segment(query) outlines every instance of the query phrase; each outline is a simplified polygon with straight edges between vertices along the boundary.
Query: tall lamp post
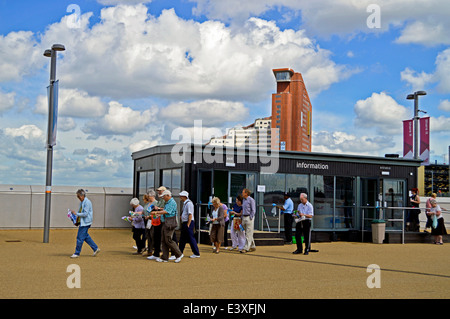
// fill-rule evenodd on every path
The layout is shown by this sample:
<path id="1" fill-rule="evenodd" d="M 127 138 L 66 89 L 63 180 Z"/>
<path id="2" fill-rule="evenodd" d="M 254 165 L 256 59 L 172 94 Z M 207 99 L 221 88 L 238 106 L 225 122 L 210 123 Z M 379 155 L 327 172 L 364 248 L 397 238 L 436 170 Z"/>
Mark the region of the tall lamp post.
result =
<path id="1" fill-rule="evenodd" d="M 46 49 L 43 55 L 51 58 L 50 75 L 50 83 L 48 89 L 48 99 L 49 103 L 48 124 L 47 149 L 46 183 L 45 196 L 44 234 L 43 243 L 49 243 L 50 214 L 52 175 L 53 147 L 56 143 L 55 139 L 56 133 L 56 115 L 57 109 L 55 109 L 55 104 L 57 104 L 57 94 L 55 98 L 55 85 L 57 86 L 56 79 L 56 65 L 57 51 L 64 51 L 65 49 L 64 45 L 60 44 L 54 44 L 51 49 Z M 56 95 L 57 93 L 57 87 L 56 88 Z"/>
<path id="2" fill-rule="evenodd" d="M 407 95 L 407 99 L 413 99 L 414 101 L 414 159 L 419 159 L 419 127 L 418 123 L 419 117 L 419 111 L 422 112 L 426 113 L 426 112 L 419 110 L 418 99 L 419 96 L 422 96 L 428 94 L 424 91 L 417 91 L 412 94 Z"/>

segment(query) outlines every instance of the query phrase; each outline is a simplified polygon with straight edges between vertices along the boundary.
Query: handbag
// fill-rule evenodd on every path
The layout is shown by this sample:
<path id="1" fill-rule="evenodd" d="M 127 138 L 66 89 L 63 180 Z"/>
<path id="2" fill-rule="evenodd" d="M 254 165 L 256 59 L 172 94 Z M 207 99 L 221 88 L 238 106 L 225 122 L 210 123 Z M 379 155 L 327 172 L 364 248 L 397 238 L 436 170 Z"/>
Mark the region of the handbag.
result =
<path id="1" fill-rule="evenodd" d="M 177 217 L 175 216 L 171 217 L 165 217 L 165 221 L 164 223 L 166 228 L 168 228 L 170 230 L 175 229 L 178 225 L 177 221 Z"/>
<path id="2" fill-rule="evenodd" d="M 240 228 L 241 222 L 241 218 L 237 217 L 236 216 L 233 220 L 234 222 L 234 226 L 233 224 L 234 230 L 239 230 Z"/>

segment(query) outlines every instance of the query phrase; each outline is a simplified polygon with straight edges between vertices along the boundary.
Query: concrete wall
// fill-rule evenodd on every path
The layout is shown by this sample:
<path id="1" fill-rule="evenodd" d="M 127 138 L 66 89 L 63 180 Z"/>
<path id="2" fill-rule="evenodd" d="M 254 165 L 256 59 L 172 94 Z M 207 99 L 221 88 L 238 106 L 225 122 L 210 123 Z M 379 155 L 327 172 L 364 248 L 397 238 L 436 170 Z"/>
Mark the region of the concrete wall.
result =
<path id="1" fill-rule="evenodd" d="M 45 198 L 45 186 L 21 185 L 0 185 L 0 229 L 17 228 L 43 228 L 44 222 Z M 121 220 L 121 217 L 128 214 L 131 207 L 129 203 L 132 197 L 132 188 L 86 187 L 87 197 L 92 201 L 94 214 L 92 227 L 99 228 L 130 228 L 130 223 Z M 67 209 L 77 210 L 80 203 L 76 196 L 76 191 L 81 187 L 67 186 L 52 186 L 50 225 L 51 228 L 69 228 L 74 227 L 67 216 Z"/>

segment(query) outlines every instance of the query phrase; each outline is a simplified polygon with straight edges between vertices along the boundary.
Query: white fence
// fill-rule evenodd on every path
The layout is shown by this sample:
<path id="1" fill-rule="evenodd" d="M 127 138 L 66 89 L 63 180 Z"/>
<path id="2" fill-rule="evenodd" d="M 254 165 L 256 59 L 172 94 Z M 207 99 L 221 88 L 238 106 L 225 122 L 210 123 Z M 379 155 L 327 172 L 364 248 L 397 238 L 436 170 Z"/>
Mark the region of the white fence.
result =
<path id="1" fill-rule="evenodd" d="M 129 223 L 122 221 L 121 217 L 127 214 L 131 207 L 129 203 L 132 197 L 132 188 L 86 187 L 63 186 L 52 186 L 50 228 L 72 228 L 73 226 L 67 216 L 67 209 L 77 210 L 80 203 L 76 196 L 76 191 L 81 188 L 85 190 L 93 205 L 94 214 L 92 227 L 99 228 L 130 228 Z M 25 228 L 43 228 L 44 222 L 45 196 L 45 186 L 23 185 L 0 185 L 0 229 Z"/>

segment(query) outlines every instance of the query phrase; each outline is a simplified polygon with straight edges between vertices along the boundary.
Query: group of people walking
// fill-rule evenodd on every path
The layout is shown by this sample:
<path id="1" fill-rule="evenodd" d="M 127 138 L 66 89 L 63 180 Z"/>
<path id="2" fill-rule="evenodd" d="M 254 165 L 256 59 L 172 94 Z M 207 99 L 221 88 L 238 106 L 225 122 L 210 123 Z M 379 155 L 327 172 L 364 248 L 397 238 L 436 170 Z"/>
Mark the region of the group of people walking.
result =
<path id="1" fill-rule="evenodd" d="M 180 200 L 182 205 L 179 226 L 178 222 L 178 206 L 170 191 L 163 186 L 157 189 L 158 195 L 154 190 L 150 190 L 143 196 L 144 206 L 141 206 L 138 198 L 134 198 L 129 202 L 133 209 L 132 214 L 129 218 L 132 223 L 133 238 L 136 243 L 136 250 L 135 254 L 142 255 L 147 251 L 147 259 L 159 262 L 167 262 L 173 259 L 177 264 L 181 261 L 186 244 L 189 244 L 192 251 L 190 258 L 199 258 L 200 254 L 194 234 L 195 225 L 194 216 L 194 206 L 189 197 L 189 193 L 185 191 L 179 193 Z M 227 247 L 227 239 L 228 226 L 231 221 L 230 233 L 232 244 L 231 250 L 238 249 L 241 254 L 257 250 L 253 236 L 256 207 L 255 201 L 251 196 L 251 191 L 245 188 L 237 198 L 231 210 L 216 197 L 212 199 L 213 208 L 209 219 L 210 227 L 210 238 L 215 254 L 220 252 L 222 241 Z M 292 254 L 310 253 L 311 231 L 311 222 L 314 215 L 314 210 L 305 193 L 300 194 L 300 204 L 295 212 L 293 202 L 289 194 L 284 193 L 284 205 L 277 206 L 284 215 L 286 243 L 292 243 L 292 225 L 294 220 L 296 224 L 295 236 L 297 248 Z M 92 203 L 86 196 L 86 192 L 81 188 L 76 194 L 80 204 L 78 211 L 70 211 L 79 221 L 75 253 L 70 257 L 75 258 L 79 257 L 83 243 L 87 243 L 93 251 L 93 257 L 101 251 L 88 233 L 93 219 Z M 427 218 L 426 229 L 431 228 L 431 233 L 434 237 L 434 244 L 443 245 L 442 237 L 447 234 L 441 209 L 436 200 L 436 194 L 432 194 L 426 204 L 426 212 Z M 410 214 L 409 222 L 418 223 L 418 219 L 420 199 L 416 188 L 410 198 L 414 211 L 414 217 Z M 180 238 L 177 244 L 175 229 L 180 226 Z"/>
<path id="2" fill-rule="evenodd" d="M 136 245 L 136 255 L 143 255 L 147 250 L 147 259 L 159 262 L 167 262 L 173 259 L 177 264 L 181 261 L 186 244 L 189 244 L 193 254 L 189 258 L 199 258 L 200 254 L 194 234 L 194 206 L 189 197 L 189 193 L 185 191 L 178 193 L 182 204 L 180 219 L 180 238 L 177 245 L 175 230 L 178 226 L 177 216 L 178 206 L 171 193 L 166 187 L 162 186 L 157 189 L 158 195 L 154 190 L 150 190 L 143 196 L 144 206 L 140 205 L 139 199 L 133 198 L 130 202 L 132 212 L 128 218 L 131 222 L 133 235 Z M 217 196 L 212 199 L 213 208 L 209 219 L 210 227 L 210 239 L 213 244 L 215 253 L 219 253 L 222 241 L 227 247 L 227 239 L 228 226 L 231 220 L 231 227 L 230 232 L 232 244 L 231 250 L 237 249 L 241 254 L 257 250 L 253 236 L 256 207 L 255 201 L 251 196 L 251 190 L 244 189 L 241 195 L 236 197 L 236 201 L 230 210 Z M 80 220 L 75 252 L 71 257 L 75 258 L 79 257 L 83 243 L 85 242 L 92 248 L 94 257 L 101 251 L 88 233 L 93 219 L 93 210 L 91 201 L 86 197 L 86 192 L 80 188 L 76 194 L 81 203 L 77 212 L 71 211 L 72 215 Z M 302 193 L 296 216 L 296 234 L 298 238 L 303 235 L 306 255 L 310 247 L 310 238 L 311 220 L 313 216 L 313 206 L 308 202 L 306 194 Z M 285 204 L 282 209 L 286 217 L 292 205 L 288 206 L 290 199 L 286 193 Z M 302 252 L 302 243 L 300 239 L 297 243 L 297 250 L 292 253 L 297 254 Z M 290 236 L 292 229 L 288 227 L 286 231 Z"/>
<path id="3" fill-rule="evenodd" d="M 139 205 L 139 199 L 133 198 L 130 203 L 133 208 L 133 214 L 131 218 L 133 237 L 136 243 L 136 250 L 135 254 L 142 255 L 147 251 L 147 259 L 159 262 L 167 262 L 172 259 L 178 264 L 184 256 L 183 252 L 188 242 L 193 253 L 189 258 L 200 258 L 200 253 L 194 235 L 194 207 L 192 202 L 189 198 L 188 192 L 184 191 L 179 194 L 182 205 L 180 230 L 182 230 L 178 244 L 176 239 L 175 230 L 178 226 L 178 206 L 172 195 L 172 193 L 163 186 L 157 188 L 158 196 L 154 190 L 150 190 L 143 196 L 144 206 Z"/>

